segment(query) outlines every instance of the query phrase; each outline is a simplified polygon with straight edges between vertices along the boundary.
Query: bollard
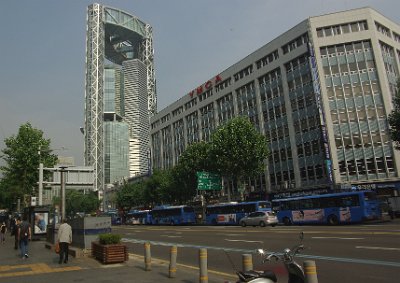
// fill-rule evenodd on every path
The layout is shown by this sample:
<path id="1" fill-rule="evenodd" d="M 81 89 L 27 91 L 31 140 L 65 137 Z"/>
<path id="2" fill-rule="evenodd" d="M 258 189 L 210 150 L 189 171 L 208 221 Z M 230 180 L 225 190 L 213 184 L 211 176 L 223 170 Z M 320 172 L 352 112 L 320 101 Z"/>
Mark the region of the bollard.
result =
<path id="1" fill-rule="evenodd" d="M 199 250 L 199 265 L 200 269 L 199 282 L 202 283 L 208 283 L 208 279 L 207 260 L 207 249 L 203 248 L 202 248 L 200 249 Z"/>
<path id="2" fill-rule="evenodd" d="M 242 257 L 242 265 L 243 269 L 241 270 L 245 271 L 249 271 L 253 269 L 252 255 L 250 254 L 243 254 Z"/>
<path id="3" fill-rule="evenodd" d="M 144 244 L 145 252 L 145 269 L 146 271 L 150 271 L 151 269 L 151 255 L 150 244 L 151 243 L 147 242 Z"/>
<path id="4" fill-rule="evenodd" d="M 170 257 L 169 274 L 169 278 L 174 278 L 176 277 L 176 273 L 177 267 L 176 268 L 177 254 L 177 246 L 172 246 L 170 250 Z"/>
<path id="5" fill-rule="evenodd" d="M 305 282 L 308 283 L 318 283 L 318 281 L 316 267 L 315 261 L 309 260 L 307 260 L 303 262 L 304 271 L 305 275 Z"/>

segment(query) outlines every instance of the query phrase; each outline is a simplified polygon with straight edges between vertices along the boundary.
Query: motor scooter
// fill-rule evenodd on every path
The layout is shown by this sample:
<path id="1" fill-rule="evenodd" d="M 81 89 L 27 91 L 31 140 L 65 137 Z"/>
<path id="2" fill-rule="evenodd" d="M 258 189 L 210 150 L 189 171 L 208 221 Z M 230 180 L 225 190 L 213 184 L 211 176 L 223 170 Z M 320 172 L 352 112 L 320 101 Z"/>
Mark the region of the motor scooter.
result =
<path id="1" fill-rule="evenodd" d="M 294 260 L 294 256 L 304 249 L 304 245 L 301 243 L 291 249 L 288 248 L 284 249 L 283 253 L 272 253 L 268 254 L 262 249 L 258 249 L 257 253 L 261 255 L 263 258 L 262 262 L 264 263 L 273 259 L 277 261 L 282 261 L 288 273 L 288 283 L 305 283 L 305 278 L 304 271 L 301 265 L 300 265 Z M 271 270 L 263 271 L 259 271 L 251 270 L 249 271 L 240 271 L 236 272 L 239 278 L 237 282 L 262 283 L 270 283 L 277 282 L 277 278 L 275 273 Z M 305 236 L 301 231 L 300 236 L 301 242 Z"/>

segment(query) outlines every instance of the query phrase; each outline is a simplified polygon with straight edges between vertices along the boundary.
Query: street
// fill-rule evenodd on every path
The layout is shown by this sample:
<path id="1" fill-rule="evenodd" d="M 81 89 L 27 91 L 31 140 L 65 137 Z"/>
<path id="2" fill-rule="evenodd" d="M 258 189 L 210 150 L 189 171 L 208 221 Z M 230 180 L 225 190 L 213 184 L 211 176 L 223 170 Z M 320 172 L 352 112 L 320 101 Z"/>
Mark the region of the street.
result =
<path id="1" fill-rule="evenodd" d="M 208 269 L 227 276 L 230 280 L 234 281 L 234 271 L 242 269 L 242 254 L 253 253 L 253 266 L 260 269 L 273 268 L 278 276 L 279 282 L 285 282 L 285 277 L 281 264 L 273 263 L 266 265 L 260 266 L 260 258 L 254 253 L 256 248 L 262 248 L 270 252 L 281 252 L 285 248 L 290 248 L 300 243 L 299 234 L 303 231 L 305 236 L 303 243 L 306 248 L 296 259 L 301 265 L 304 260 L 312 260 L 316 261 L 319 282 L 338 282 L 339 277 L 341 282 L 363 282 L 372 280 L 376 282 L 393 282 L 400 270 L 400 247 L 399 243 L 400 229 L 400 222 L 391 222 L 361 225 L 331 226 L 288 226 L 266 227 L 209 226 L 119 226 L 113 227 L 113 232 L 122 234 L 123 240 L 128 246 L 131 253 L 143 255 L 144 251 L 143 243 L 150 240 L 152 257 L 169 261 L 169 247 L 174 244 L 178 245 L 178 263 L 198 267 L 198 248 L 205 247 L 208 251 Z"/>

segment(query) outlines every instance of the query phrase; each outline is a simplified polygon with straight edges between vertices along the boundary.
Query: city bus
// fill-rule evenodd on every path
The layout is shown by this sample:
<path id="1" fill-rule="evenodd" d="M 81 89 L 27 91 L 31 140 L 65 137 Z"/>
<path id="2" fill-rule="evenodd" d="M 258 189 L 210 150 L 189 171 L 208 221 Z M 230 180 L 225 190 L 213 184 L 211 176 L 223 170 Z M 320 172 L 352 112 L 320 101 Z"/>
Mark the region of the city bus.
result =
<path id="1" fill-rule="evenodd" d="M 111 224 L 114 225 L 121 225 L 122 223 L 122 219 L 118 212 L 115 210 L 109 210 L 111 211 L 103 212 L 98 216 L 102 217 L 106 216 L 107 217 L 111 217 Z"/>
<path id="2" fill-rule="evenodd" d="M 236 202 L 224 203 L 209 205 L 206 208 L 206 225 L 239 225 L 239 220 L 250 213 L 257 211 L 271 211 L 271 202 L 267 201 L 251 201 L 249 202 Z"/>
<path id="3" fill-rule="evenodd" d="M 375 191 L 351 191 L 346 192 L 326 194 L 280 199 L 272 200 L 273 208 L 277 213 L 279 222 L 286 225 L 297 224 L 323 224 L 336 225 L 340 224 L 361 222 L 367 220 L 380 219 L 381 215 L 380 204 Z"/>
<path id="4" fill-rule="evenodd" d="M 150 210 L 132 210 L 134 211 L 129 211 L 127 215 L 126 224 L 135 225 L 147 225 L 151 224 L 151 217 Z"/>
<path id="5" fill-rule="evenodd" d="M 156 207 L 150 211 L 151 219 L 151 224 L 158 225 L 177 225 L 196 224 L 196 218 L 195 213 L 193 207 L 184 205 L 178 206 L 162 206 Z"/>

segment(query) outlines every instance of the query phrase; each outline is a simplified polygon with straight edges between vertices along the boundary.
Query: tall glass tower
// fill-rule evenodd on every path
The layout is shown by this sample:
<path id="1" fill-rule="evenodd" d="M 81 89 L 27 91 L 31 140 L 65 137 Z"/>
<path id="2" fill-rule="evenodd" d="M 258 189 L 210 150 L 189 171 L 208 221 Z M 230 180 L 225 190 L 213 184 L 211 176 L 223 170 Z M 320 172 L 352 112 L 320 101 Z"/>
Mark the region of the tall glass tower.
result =
<path id="1" fill-rule="evenodd" d="M 104 190 L 105 184 L 122 177 L 128 177 L 128 169 L 133 174 L 140 173 L 142 168 L 148 163 L 149 140 L 149 119 L 157 112 L 154 70 L 154 55 L 151 26 L 145 23 L 136 17 L 120 10 L 108 7 L 96 3 L 89 6 L 87 12 L 86 61 L 85 112 L 84 140 L 85 144 L 85 166 L 94 166 L 96 177 L 94 189 L 100 191 Z M 135 166 L 131 160 L 138 160 Z M 129 152 L 128 156 L 124 153 L 125 149 Z"/>

